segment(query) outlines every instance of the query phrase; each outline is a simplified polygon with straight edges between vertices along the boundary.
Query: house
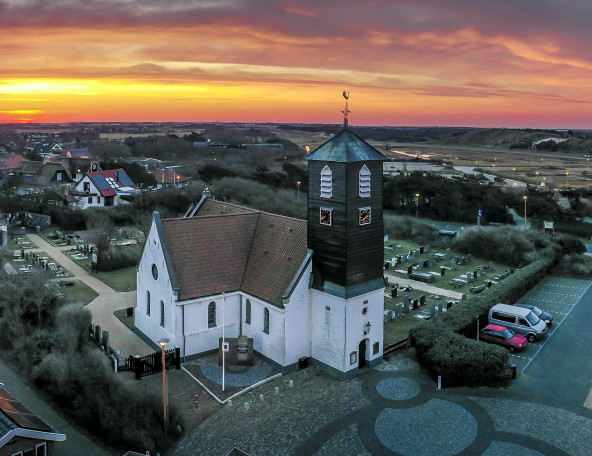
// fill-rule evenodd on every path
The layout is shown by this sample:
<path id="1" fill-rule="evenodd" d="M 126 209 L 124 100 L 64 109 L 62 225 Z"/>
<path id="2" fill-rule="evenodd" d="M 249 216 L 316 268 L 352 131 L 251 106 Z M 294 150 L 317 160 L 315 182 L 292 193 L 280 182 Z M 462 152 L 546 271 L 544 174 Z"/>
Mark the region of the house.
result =
<path id="1" fill-rule="evenodd" d="M 217 351 L 224 323 L 226 337 L 246 336 L 253 339 L 255 351 L 284 373 L 297 368 L 301 359 L 311 359 L 339 378 L 349 378 L 358 374 L 360 368 L 376 365 L 382 359 L 384 295 L 385 283 L 383 268 L 382 163 L 386 157 L 346 128 L 306 157 L 309 165 L 308 217 L 306 221 L 263 212 L 213 200 L 206 194 L 193 210 L 184 218 L 162 219 L 156 211 L 137 272 L 136 328 L 152 341 L 165 337 L 180 348 L 185 357 L 198 356 Z"/>
<path id="2" fill-rule="evenodd" d="M 172 187 L 181 188 L 185 187 L 187 185 L 188 179 L 175 170 L 171 168 L 166 168 L 162 169 L 158 169 L 153 172 L 157 182 L 157 189 Z"/>
<path id="3" fill-rule="evenodd" d="M 12 180 L 19 189 L 19 193 L 26 194 L 35 193 L 48 187 L 63 187 L 71 185 L 73 181 L 67 169 L 59 162 L 54 163 L 47 161 L 30 161 L 19 155 L 13 155 L 6 160 L 0 163 L 0 171 L 8 181 Z"/>
<path id="4" fill-rule="evenodd" d="M 55 444 L 66 440 L 66 435 L 56 432 L 4 389 L 0 388 L 0 456 L 53 456 Z"/>
<path id="5" fill-rule="evenodd" d="M 59 157 L 53 157 L 48 160 L 50 161 L 57 162 L 61 162 L 70 173 L 74 182 L 78 182 L 87 173 L 92 172 L 101 171 L 100 163 L 99 159 L 92 157 L 87 148 L 81 149 L 66 150 L 62 151 Z"/>
<path id="6" fill-rule="evenodd" d="M 122 168 L 116 170 L 100 171 L 87 173 L 75 185 L 73 194 L 79 198 L 78 206 L 84 209 L 91 207 L 105 207 L 118 205 L 122 202 L 121 197 L 125 196 L 129 196 L 139 191 L 136 186 Z"/>

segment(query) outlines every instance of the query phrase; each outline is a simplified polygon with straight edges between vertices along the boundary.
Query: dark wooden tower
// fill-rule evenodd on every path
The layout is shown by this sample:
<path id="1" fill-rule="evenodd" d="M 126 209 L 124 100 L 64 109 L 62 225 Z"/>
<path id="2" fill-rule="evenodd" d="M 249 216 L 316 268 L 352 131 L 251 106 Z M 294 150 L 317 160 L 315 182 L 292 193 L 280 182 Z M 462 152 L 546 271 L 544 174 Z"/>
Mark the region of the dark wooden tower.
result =
<path id="1" fill-rule="evenodd" d="M 387 158 L 348 129 L 347 124 L 341 132 L 307 156 L 309 175 L 308 202 L 308 247 L 313 250 L 313 287 L 324 292 L 347 299 L 384 287 L 383 270 L 383 239 L 384 233 L 382 196 L 383 162 Z"/>

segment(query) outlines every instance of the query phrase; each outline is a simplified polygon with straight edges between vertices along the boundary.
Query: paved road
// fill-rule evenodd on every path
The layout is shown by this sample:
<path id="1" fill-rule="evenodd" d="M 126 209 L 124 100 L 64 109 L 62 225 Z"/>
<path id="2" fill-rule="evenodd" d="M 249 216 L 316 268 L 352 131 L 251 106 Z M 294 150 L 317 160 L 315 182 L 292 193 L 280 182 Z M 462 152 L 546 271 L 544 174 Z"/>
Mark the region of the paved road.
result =
<path id="1" fill-rule="evenodd" d="M 4 388 L 22 403 L 30 410 L 42 419 L 58 432 L 66 434 L 66 441 L 57 443 L 56 446 L 56 456 L 105 456 L 110 455 L 85 436 L 72 427 L 46 403 L 28 386 L 13 372 L 4 364 L 0 360 L 0 382 L 6 384 Z"/>
<path id="2" fill-rule="evenodd" d="M 117 292 L 101 281 L 88 271 L 77 264 L 61 251 L 72 249 L 72 245 L 58 248 L 53 246 L 40 236 L 36 234 L 26 235 L 42 250 L 49 254 L 52 258 L 73 274 L 75 278 L 82 281 L 97 292 L 100 295 L 85 307 L 91 312 L 94 323 L 100 325 L 103 330 L 109 331 L 110 343 L 113 348 L 120 349 L 124 357 L 137 354 L 143 355 L 155 351 L 112 314 L 116 310 L 123 309 L 136 306 L 136 291 L 124 292 Z"/>

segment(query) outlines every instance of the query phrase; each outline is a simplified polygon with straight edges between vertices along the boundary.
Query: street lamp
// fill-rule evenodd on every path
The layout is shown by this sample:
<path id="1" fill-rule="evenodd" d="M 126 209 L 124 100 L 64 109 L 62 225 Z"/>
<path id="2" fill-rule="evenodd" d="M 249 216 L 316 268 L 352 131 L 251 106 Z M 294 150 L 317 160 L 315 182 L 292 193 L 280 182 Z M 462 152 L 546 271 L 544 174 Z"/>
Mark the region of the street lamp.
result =
<path id="1" fill-rule="evenodd" d="M 420 194 L 418 193 L 415 194 L 416 198 L 416 218 L 418 218 L 419 210 L 419 198 Z"/>
<path id="2" fill-rule="evenodd" d="M 297 181 L 297 197 L 299 200 L 299 189 L 301 182 L 302 181 Z"/>
<path id="3" fill-rule="evenodd" d="M 566 172 L 566 186 L 568 186 L 568 182 L 569 172 Z"/>
<path id="4" fill-rule="evenodd" d="M 516 194 L 517 188 L 517 182 L 514 182 L 514 188 Z"/>
<path id="5" fill-rule="evenodd" d="M 167 418 L 167 399 L 166 374 L 165 355 L 166 357 L 165 350 L 166 345 L 170 342 L 168 338 L 161 338 L 156 341 L 162 348 L 162 359 L 163 381 L 163 399 L 164 421 L 164 428 L 166 433 L 166 427 L 168 419 Z"/>
<path id="6" fill-rule="evenodd" d="M 515 176 L 516 168 L 513 168 L 513 180 L 515 180 Z"/>
<path id="7" fill-rule="evenodd" d="M 527 228 L 527 217 L 526 212 L 527 196 L 523 196 L 524 202 L 524 230 L 528 229 Z"/>
<path id="8" fill-rule="evenodd" d="M 539 184 L 539 174 L 540 174 L 537 170 L 536 174 L 537 178 L 537 187 Z"/>
<path id="9" fill-rule="evenodd" d="M 371 323 L 369 322 L 367 322 L 365 326 L 366 330 L 365 328 L 364 335 L 365 335 L 369 334 L 371 327 Z"/>

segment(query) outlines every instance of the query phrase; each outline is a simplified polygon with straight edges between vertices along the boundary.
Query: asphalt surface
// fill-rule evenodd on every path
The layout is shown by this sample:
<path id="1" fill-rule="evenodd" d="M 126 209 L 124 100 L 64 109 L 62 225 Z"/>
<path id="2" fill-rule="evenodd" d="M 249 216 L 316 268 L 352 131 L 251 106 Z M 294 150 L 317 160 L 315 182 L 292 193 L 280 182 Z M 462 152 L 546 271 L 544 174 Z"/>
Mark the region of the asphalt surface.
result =
<path id="1" fill-rule="evenodd" d="M 554 324 L 545 338 L 532 344 L 522 353 L 510 356 L 518 367 L 519 377 L 512 390 L 518 393 L 533 394 L 550 399 L 581 406 L 585 404 L 592 387 L 592 365 L 589 361 L 592 357 L 592 289 L 590 281 L 562 278 L 547 278 L 520 301 L 534 305 L 553 314 Z"/>

